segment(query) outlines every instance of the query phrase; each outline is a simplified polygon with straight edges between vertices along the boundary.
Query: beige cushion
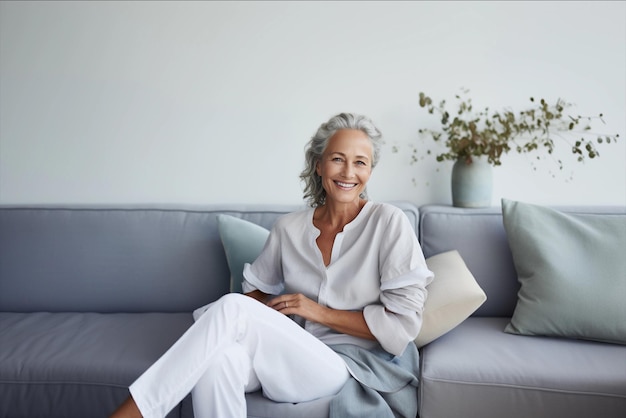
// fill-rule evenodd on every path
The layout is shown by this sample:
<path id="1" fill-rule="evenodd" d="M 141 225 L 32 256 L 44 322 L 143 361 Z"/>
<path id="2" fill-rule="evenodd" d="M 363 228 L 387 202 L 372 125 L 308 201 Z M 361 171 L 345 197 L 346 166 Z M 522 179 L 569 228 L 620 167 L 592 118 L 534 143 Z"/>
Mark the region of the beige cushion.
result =
<path id="1" fill-rule="evenodd" d="M 458 252 L 454 250 L 429 257 L 426 261 L 429 268 L 434 274 L 434 280 L 428 285 L 428 296 L 424 307 L 422 328 L 415 342 L 418 347 L 424 346 L 448 332 L 465 320 L 486 301 L 486 295 L 476 281 Z"/>

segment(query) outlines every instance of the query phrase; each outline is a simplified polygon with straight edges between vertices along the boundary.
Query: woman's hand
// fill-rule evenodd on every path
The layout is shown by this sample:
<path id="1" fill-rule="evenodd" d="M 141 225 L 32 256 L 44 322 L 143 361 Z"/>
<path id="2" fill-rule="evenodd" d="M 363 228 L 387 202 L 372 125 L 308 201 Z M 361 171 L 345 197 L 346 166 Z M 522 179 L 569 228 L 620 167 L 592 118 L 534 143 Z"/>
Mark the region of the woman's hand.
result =
<path id="1" fill-rule="evenodd" d="M 372 340 L 376 340 L 369 328 L 361 311 L 350 311 L 338 310 L 323 306 L 317 303 L 303 295 L 299 294 L 287 294 L 281 295 L 272 299 L 266 303 L 268 306 L 286 315 L 295 314 L 307 320 L 322 324 L 342 333 Z"/>
<path id="2" fill-rule="evenodd" d="M 268 306 L 286 315 L 294 314 L 302 317 L 308 320 L 316 322 L 320 322 L 319 319 L 325 308 L 302 294 L 298 293 L 299 294 L 286 294 L 273 298 L 266 303 Z"/>

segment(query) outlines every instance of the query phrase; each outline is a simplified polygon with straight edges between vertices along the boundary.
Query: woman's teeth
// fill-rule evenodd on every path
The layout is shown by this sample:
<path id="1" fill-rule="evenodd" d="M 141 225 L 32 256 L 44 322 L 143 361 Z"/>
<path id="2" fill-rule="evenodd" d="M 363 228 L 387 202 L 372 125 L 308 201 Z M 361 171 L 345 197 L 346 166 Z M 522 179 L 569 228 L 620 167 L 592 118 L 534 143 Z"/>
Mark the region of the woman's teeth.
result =
<path id="1" fill-rule="evenodd" d="M 356 184 L 352 183 L 344 183 L 336 181 L 335 183 L 339 186 L 343 188 L 352 188 L 356 186 Z"/>

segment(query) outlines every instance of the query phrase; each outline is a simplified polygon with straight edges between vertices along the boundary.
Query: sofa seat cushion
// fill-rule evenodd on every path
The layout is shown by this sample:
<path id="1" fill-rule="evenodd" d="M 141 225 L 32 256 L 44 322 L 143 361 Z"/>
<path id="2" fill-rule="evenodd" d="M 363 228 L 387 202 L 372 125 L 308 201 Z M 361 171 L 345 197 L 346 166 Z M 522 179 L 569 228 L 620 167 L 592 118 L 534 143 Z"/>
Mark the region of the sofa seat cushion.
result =
<path id="1" fill-rule="evenodd" d="M 513 335 L 503 332 L 510 318 L 471 317 L 447 334 L 422 349 L 422 380 L 420 386 L 420 418 L 467 416 L 504 416 L 508 418 L 547 417 L 563 416 L 568 418 L 598 416 L 619 418 L 626 416 L 626 346 L 588 341 L 543 337 Z"/>
<path id="2" fill-rule="evenodd" d="M 190 313 L 132 313 L 108 314 L 86 313 L 12 313 L 0 312 L 0 417 L 18 417 L 55 416 L 67 418 L 78 417 L 107 417 L 128 395 L 128 386 L 169 348 L 187 329 L 194 322 Z M 260 391 L 247 395 L 248 416 L 258 418 L 299 417 L 328 417 L 330 397 L 298 404 L 273 402 L 263 397 Z M 190 395 L 167 417 L 193 417 L 191 399 Z"/>
<path id="3" fill-rule="evenodd" d="M 11 313 L 1 312 L 0 320 L 0 416 L 27 417 L 45 416 L 72 417 L 107 417 L 128 395 L 127 387 L 180 337 L 193 321 L 190 313 L 145 313 L 123 314 L 71 313 Z M 183 408 L 190 409 L 185 415 L 190 416 L 191 403 L 187 400 L 188 405 L 180 405 L 171 416 L 180 416 Z"/>
<path id="4" fill-rule="evenodd" d="M 261 391 L 246 394 L 247 410 L 247 418 L 327 418 L 329 415 L 330 402 L 333 396 L 328 396 L 307 402 L 295 403 L 278 403 L 270 400 L 264 397 Z"/>

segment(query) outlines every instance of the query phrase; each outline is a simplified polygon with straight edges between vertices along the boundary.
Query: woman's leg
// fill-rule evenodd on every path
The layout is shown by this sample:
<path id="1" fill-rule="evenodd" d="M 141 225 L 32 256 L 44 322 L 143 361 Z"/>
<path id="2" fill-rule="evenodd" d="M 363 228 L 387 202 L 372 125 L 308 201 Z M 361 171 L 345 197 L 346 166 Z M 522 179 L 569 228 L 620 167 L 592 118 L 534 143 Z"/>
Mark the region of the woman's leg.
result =
<path id="1" fill-rule="evenodd" d="M 337 393 L 349 376 L 346 366 L 340 356 L 284 315 L 251 298 L 238 294 L 228 294 L 213 304 L 198 320 L 162 357 L 131 385 L 130 390 L 133 398 L 144 417 L 163 417 L 201 381 L 200 386 L 195 390 L 194 411 L 196 404 L 202 403 L 201 409 L 211 416 L 220 416 L 214 409 L 218 404 L 237 405 L 244 409 L 230 416 L 245 416 L 245 399 L 241 388 L 256 389 L 259 381 L 266 397 L 281 402 L 302 402 Z M 203 398 L 201 392 L 205 386 L 210 393 Z M 240 370 L 235 374 L 227 369 Z"/>
<path id="2" fill-rule="evenodd" d="M 215 356 L 204 374 L 192 389 L 192 396 L 194 415 L 197 418 L 226 417 L 245 417 L 246 409 L 245 393 L 260 389 L 260 383 L 252 367 L 250 356 L 242 345 L 235 343 L 220 354 Z"/>

